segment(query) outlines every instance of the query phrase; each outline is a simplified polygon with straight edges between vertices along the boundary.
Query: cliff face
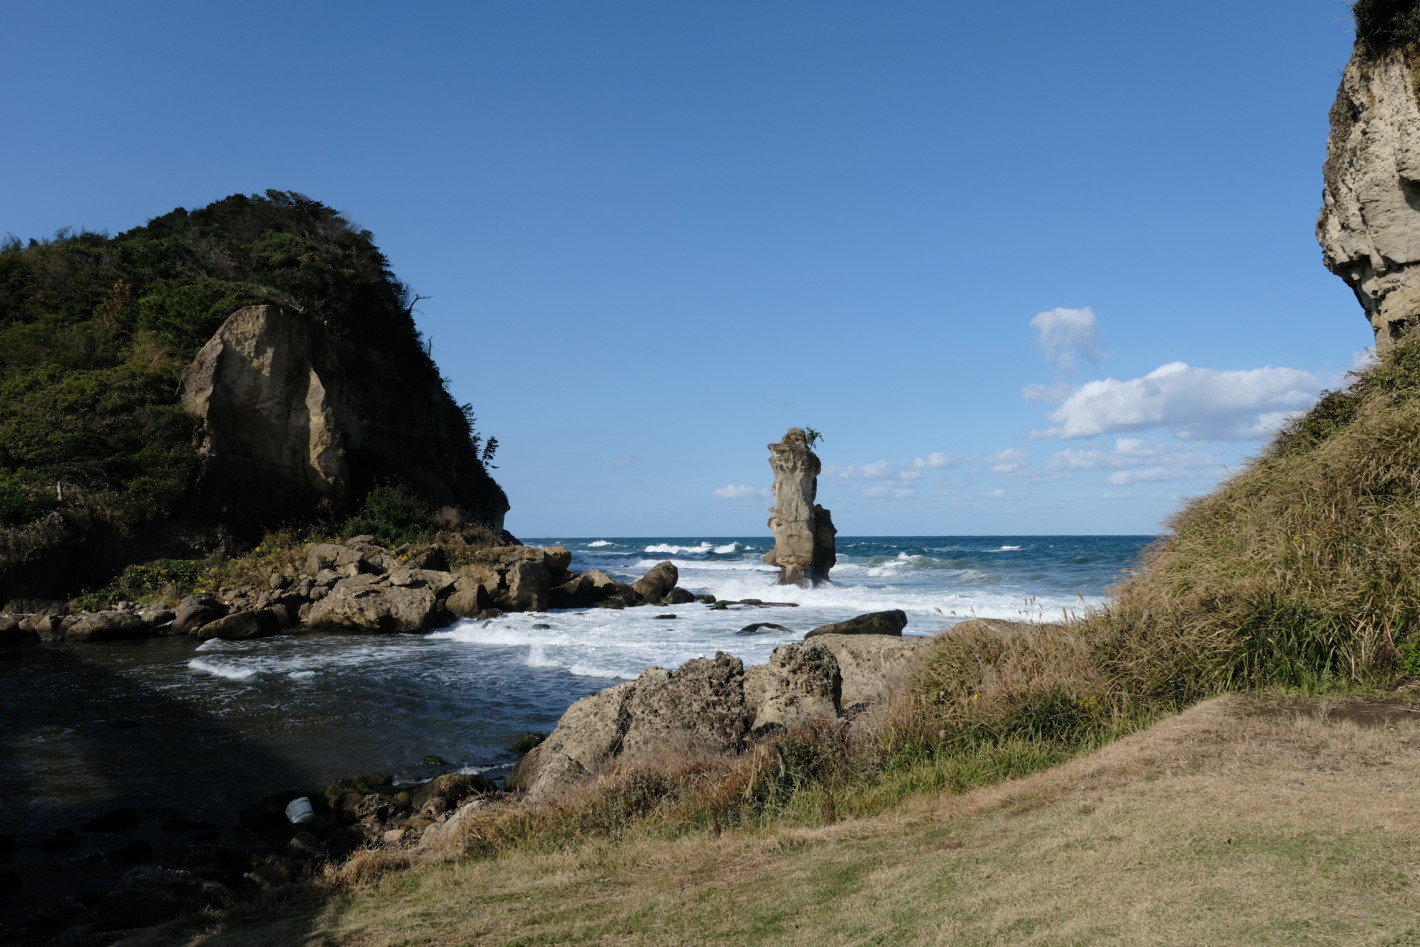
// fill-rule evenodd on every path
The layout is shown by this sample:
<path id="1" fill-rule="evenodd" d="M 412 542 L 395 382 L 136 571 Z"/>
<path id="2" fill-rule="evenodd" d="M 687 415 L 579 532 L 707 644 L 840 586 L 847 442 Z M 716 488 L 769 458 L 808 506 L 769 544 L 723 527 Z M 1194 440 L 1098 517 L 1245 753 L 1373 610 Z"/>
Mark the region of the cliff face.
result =
<path id="1" fill-rule="evenodd" d="M 486 472 L 468 439 L 466 421 L 435 377 L 427 377 L 381 350 L 351 344 L 332 333 L 318 318 L 268 305 L 242 308 L 226 321 L 183 373 L 183 407 L 202 420 L 196 444 L 203 459 L 198 492 L 221 518 L 264 523 L 323 502 L 336 510 L 388 477 L 407 482 L 428 502 L 461 508 L 498 530 L 509 506 L 505 494 Z"/>
<path id="2" fill-rule="evenodd" d="M 1316 228 L 1327 268 L 1346 281 L 1365 310 L 1379 345 L 1386 345 L 1420 321 L 1420 179 L 1420 107 L 1416 107 L 1420 69 L 1404 45 L 1378 51 L 1360 41 L 1346 69 L 1331 114 L 1331 128 L 1324 171 L 1324 205 Z"/>

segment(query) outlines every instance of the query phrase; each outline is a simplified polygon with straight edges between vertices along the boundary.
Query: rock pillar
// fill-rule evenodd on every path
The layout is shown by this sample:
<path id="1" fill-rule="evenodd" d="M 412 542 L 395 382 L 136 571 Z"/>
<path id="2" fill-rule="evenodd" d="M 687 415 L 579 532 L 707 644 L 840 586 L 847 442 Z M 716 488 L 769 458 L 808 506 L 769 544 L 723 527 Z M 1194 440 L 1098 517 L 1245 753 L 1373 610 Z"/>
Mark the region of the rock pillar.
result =
<path id="1" fill-rule="evenodd" d="M 775 506 L 771 508 L 768 525 L 774 533 L 775 547 L 763 557 L 765 562 L 780 569 L 779 583 L 802 586 L 817 585 L 827 581 L 829 571 L 836 561 L 835 531 L 829 511 L 816 504 L 817 475 L 822 471 L 819 459 L 809 448 L 805 431 L 792 427 L 780 442 L 767 445 L 771 453 L 769 462 L 775 476 L 773 488 Z"/>

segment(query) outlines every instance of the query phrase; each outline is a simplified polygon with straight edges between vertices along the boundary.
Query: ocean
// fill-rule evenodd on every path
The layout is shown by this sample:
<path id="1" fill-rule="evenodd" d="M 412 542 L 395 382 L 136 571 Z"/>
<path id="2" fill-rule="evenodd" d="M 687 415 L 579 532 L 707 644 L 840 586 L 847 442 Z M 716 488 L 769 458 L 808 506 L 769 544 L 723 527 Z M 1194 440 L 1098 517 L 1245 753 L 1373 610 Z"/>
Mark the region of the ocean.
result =
<path id="1" fill-rule="evenodd" d="M 761 561 L 773 542 L 767 537 L 544 537 L 524 541 L 538 545 L 564 544 L 574 552 L 573 570 L 597 569 L 630 582 L 661 560 L 676 563 L 682 588 L 727 599 L 755 598 L 785 604 L 712 610 L 701 604 L 512 614 L 488 621 L 466 621 L 428 634 L 384 636 L 309 634 L 237 642 L 178 639 L 25 647 L 0 653 L 0 778 L 0 834 L 35 830 L 123 805 L 172 806 L 193 817 L 221 818 L 268 792 L 323 784 L 336 777 L 383 771 L 410 781 L 453 769 L 499 776 L 518 758 L 512 747 L 523 732 L 549 731 L 572 701 L 657 666 L 673 668 L 689 659 L 725 651 L 756 665 L 812 628 L 866 612 L 897 608 L 908 614 L 907 634 L 933 635 L 975 616 L 1051 623 L 1098 606 L 1152 538 L 1145 536 L 840 537 L 830 585 L 814 589 L 776 586 L 776 571 Z M 745 631 L 763 621 L 783 627 Z"/>

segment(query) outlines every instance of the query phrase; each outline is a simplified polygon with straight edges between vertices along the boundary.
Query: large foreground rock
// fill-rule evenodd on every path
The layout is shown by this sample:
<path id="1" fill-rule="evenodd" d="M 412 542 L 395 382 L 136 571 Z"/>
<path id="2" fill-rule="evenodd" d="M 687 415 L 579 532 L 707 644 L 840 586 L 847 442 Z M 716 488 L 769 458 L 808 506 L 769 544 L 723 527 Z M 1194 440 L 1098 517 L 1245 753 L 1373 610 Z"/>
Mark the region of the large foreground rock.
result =
<path id="1" fill-rule="evenodd" d="M 359 631 L 377 633 L 417 632 L 430 627 L 437 612 L 438 601 L 433 590 L 427 587 L 394 586 L 385 577 L 362 574 L 338 581 L 323 598 L 313 605 L 306 618 L 307 624 L 316 629 Z"/>
<path id="2" fill-rule="evenodd" d="M 862 719 L 867 710 L 885 706 L 912 668 L 912 656 L 927 638 L 826 635 L 776 649 L 767 665 L 744 669 L 740 659 L 721 653 L 713 659 L 696 658 L 674 671 L 653 667 L 634 680 L 579 700 L 566 712 L 553 733 L 520 761 L 506 779 L 507 788 L 524 791 L 531 800 L 554 799 L 613 761 L 624 758 L 654 764 L 683 754 L 740 752 L 755 737 L 818 722 Z"/>

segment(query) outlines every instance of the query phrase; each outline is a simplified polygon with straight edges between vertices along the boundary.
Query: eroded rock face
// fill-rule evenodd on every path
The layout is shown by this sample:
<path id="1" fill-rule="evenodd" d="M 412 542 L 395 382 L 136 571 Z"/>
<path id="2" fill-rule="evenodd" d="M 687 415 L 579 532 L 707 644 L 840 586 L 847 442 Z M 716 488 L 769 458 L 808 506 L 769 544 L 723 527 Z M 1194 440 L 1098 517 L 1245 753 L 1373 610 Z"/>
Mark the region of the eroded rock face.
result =
<path id="1" fill-rule="evenodd" d="M 501 531 L 508 499 L 486 471 L 468 441 L 467 423 L 431 367 L 422 372 L 384 352 L 354 345 L 312 316 L 271 306 L 253 306 L 239 310 L 227 319 L 184 372 L 181 391 L 184 407 L 203 421 L 196 444 L 205 459 L 200 482 L 202 497 L 224 519 L 241 528 L 308 509 L 310 504 L 324 501 L 339 508 L 384 479 L 398 478 L 429 502 L 459 507 L 478 521 Z"/>
<path id="2" fill-rule="evenodd" d="M 821 471 L 821 461 L 808 446 L 805 431 L 792 427 L 780 442 L 768 445 L 771 454 L 769 462 L 775 474 L 773 489 L 775 503 L 768 524 L 775 537 L 775 546 L 764 557 L 765 562 L 780 569 L 779 584 L 817 585 L 827 580 L 829 571 L 836 561 L 835 540 L 836 531 L 827 510 L 815 503 L 818 475 Z"/>
<path id="3" fill-rule="evenodd" d="M 1420 228 L 1420 108 L 1417 104 L 1417 82 L 1420 78 L 1420 65 L 1411 62 L 1406 50 L 1398 48 L 1376 53 L 1359 43 L 1345 71 L 1332 111 L 1324 178 L 1324 205 L 1316 227 L 1326 266 L 1350 285 L 1373 327 L 1378 345 L 1386 345 L 1420 321 Z"/>

